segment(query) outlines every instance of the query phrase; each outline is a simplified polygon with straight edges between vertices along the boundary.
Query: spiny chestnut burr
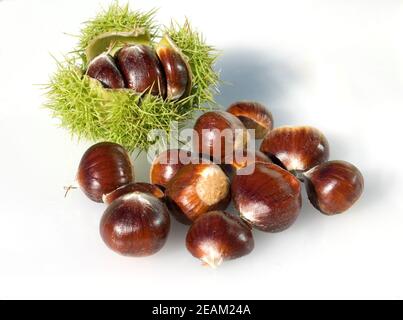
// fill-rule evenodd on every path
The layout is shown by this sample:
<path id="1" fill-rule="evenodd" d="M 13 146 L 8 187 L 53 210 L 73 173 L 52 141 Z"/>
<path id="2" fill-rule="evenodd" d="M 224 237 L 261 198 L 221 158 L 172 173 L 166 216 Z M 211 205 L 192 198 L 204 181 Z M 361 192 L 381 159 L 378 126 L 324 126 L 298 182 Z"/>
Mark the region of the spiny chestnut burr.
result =
<path id="1" fill-rule="evenodd" d="M 116 56 L 117 63 L 119 68 L 122 73 L 128 88 L 132 89 L 138 93 L 147 93 L 149 92 L 153 95 L 158 95 L 164 97 L 166 96 L 166 81 L 160 61 L 150 46 L 142 45 L 126 46 L 119 51 Z"/>
<path id="2" fill-rule="evenodd" d="M 95 145 L 88 149 L 82 158 L 78 168 L 77 179 L 80 187 L 87 196 L 92 200 L 96 202 L 103 202 L 103 196 L 134 181 L 134 170 L 129 155 L 123 147 L 114 143 L 104 142 Z"/>
<path id="3" fill-rule="evenodd" d="M 280 232 L 288 228 L 294 223 L 298 216 L 301 208 L 301 188 L 299 180 L 285 170 L 274 164 L 260 163 L 256 163 L 253 173 L 249 175 L 239 175 L 235 176 L 232 184 L 232 193 L 235 206 L 244 220 L 254 227 L 266 232 Z"/>
<path id="4" fill-rule="evenodd" d="M 206 213 L 196 220 L 189 230 L 187 235 L 186 242 L 187 248 L 191 254 L 213 268 L 220 266 L 225 261 L 240 258 L 252 252 L 254 248 L 254 239 L 250 227 L 238 217 L 221 211 L 215 211 Z"/>
<path id="5" fill-rule="evenodd" d="M 192 155 L 190 151 L 179 149 L 171 149 L 163 152 L 158 156 L 155 159 L 152 164 L 150 172 L 150 179 L 151 183 L 159 186 L 163 188 L 166 188 L 167 183 L 171 180 L 182 167 L 190 163 Z"/>
<path id="6" fill-rule="evenodd" d="M 360 197 L 363 192 L 364 186 L 364 179 L 358 168 L 348 162 L 342 161 L 331 161 L 322 164 L 312 169 L 304 174 L 306 187 L 309 199 L 316 208 L 326 215 L 334 215 L 342 213 L 346 211 L 352 207 Z"/>
<path id="7" fill-rule="evenodd" d="M 156 49 L 157 56 L 159 57 L 165 73 L 167 84 L 167 99 L 174 100 L 184 98 L 189 95 L 191 89 L 192 81 L 191 69 L 186 58 L 170 37 L 166 34 L 159 44 Z"/>
<path id="8" fill-rule="evenodd" d="M 165 204 L 155 197 L 149 194 L 135 192 L 123 196 L 114 201 L 106 210 L 101 220 L 100 229 L 101 236 L 103 240 L 109 248 L 118 253 L 126 256 L 143 257 L 152 255 L 159 251 L 165 244 L 170 230 L 170 216 Z"/>
<path id="9" fill-rule="evenodd" d="M 255 130 L 255 139 L 263 139 L 273 128 L 273 117 L 271 113 L 261 104 L 256 102 L 242 101 L 233 104 L 229 107 L 227 111 L 240 119 L 247 129 L 251 129 Z"/>
<path id="10" fill-rule="evenodd" d="M 278 160 L 288 171 L 296 173 L 304 172 L 328 160 L 329 156 L 329 145 L 327 140 L 325 137 L 319 130 L 312 127 L 304 126 L 297 126 L 295 127 L 285 127 L 277 128 L 270 132 L 263 141 L 260 150 L 267 155 L 274 158 L 273 162 Z"/>
<path id="11" fill-rule="evenodd" d="M 203 163 L 201 164 L 189 164 L 180 169 L 174 177 L 169 182 L 166 189 L 166 197 L 167 203 L 175 217 L 182 223 L 189 224 L 205 213 L 214 210 L 225 210 L 229 204 L 230 200 L 230 183 L 228 178 L 221 168 L 215 164 L 209 164 Z"/>
<path id="12" fill-rule="evenodd" d="M 245 127 L 239 119 L 230 113 L 223 111 L 214 111 L 212 112 L 208 112 L 199 117 L 194 127 L 194 148 L 198 153 L 207 155 L 216 161 L 225 162 L 225 158 L 229 155 L 238 150 L 245 150 L 250 137 Z"/>
<path id="13" fill-rule="evenodd" d="M 165 196 L 164 192 L 157 186 L 152 184 L 146 183 L 132 183 L 127 185 L 123 186 L 108 194 L 103 196 L 103 200 L 105 204 L 110 204 L 115 200 L 121 197 L 121 196 L 135 192 L 139 192 L 143 193 L 150 194 L 161 200 L 163 200 Z"/>
<path id="14" fill-rule="evenodd" d="M 114 89 L 118 89 L 125 88 L 125 83 L 122 75 L 116 65 L 113 57 L 107 54 L 101 54 L 90 62 L 87 72 L 88 76 L 101 82 L 104 87 Z"/>

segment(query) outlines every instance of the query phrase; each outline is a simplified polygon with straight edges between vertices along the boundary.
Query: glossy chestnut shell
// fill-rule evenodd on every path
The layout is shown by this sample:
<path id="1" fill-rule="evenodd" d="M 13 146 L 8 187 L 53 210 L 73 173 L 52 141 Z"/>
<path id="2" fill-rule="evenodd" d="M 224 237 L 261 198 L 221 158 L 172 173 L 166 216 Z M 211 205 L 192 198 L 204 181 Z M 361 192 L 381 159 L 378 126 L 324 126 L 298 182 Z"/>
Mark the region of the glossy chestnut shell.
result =
<path id="1" fill-rule="evenodd" d="M 122 75 L 117 66 L 113 57 L 107 54 L 102 54 L 93 60 L 89 64 L 87 71 L 88 76 L 101 82 L 105 88 L 118 89 L 125 88 L 125 83 Z"/>
<path id="2" fill-rule="evenodd" d="M 158 95 L 164 97 L 166 96 L 166 81 L 161 64 L 157 56 L 151 47 L 144 45 L 135 45 L 133 46 L 128 46 L 123 48 L 117 53 L 116 58 L 117 64 L 125 80 L 127 87 L 141 94 L 150 92 L 153 95 Z"/>
<path id="3" fill-rule="evenodd" d="M 294 223 L 298 216 L 301 208 L 301 188 L 299 180 L 285 170 L 274 164 L 260 163 L 256 163 L 253 174 L 247 175 L 239 175 L 235 176 L 232 184 L 232 194 L 235 206 L 244 220 L 254 227 L 266 232 L 280 232 L 288 228 Z"/>
<path id="4" fill-rule="evenodd" d="M 362 194 L 364 189 L 364 179 L 358 168 L 348 162 L 342 161 L 331 161 L 322 164 L 305 173 L 305 183 L 309 198 L 312 204 L 319 210 L 326 215 L 334 215 L 342 213 L 351 208 L 358 200 Z"/>
<path id="5" fill-rule="evenodd" d="M 327 161 L 329 157 L 329 145 L 327 140 L 323 134 L 316 128 L 305 126 L 298 127 L 283 127 L 272 130 L 263 141 L 260 150 L 261 151 L 270 157 L 274 157 L 274 161 L 278 160 L 287 170 L 295 172 L 303 172 L 308 170 L 319 164 Z"/>
<path id="6" fill-rule="evenodd" d="M 101 220 L 100 229 L 101 237 L 108 247 L 121 255 L 137 257 L 143 257 L 152 255 L 158 252 L 165 244 L 170 230 L 170 218 L 168 210 L 163 202 L 149 194 L 135 192 L 121 197 L 114 201 L 106 210 Z"/>
<path id="7" fill-rule="evenodd" d="M 191 74 L 191 69 L 185 57 L 169 36 L 165 35 L 159 45 L 157 46 L 156 51 L 164 70 L 167 84 L 167 99 L 174 100 L 184 98 L 189 95 L 192 83 Z"/>
<path id="8" fill-rule="evenodd" d="M 165 188 L 168 183 L 184 165 L 190 164 L 192 156 L 191 152 L 186 150 L 178 149 L 171 149 L 163 152 L 153 161 L 150 172 L 150 179 L 151 183 L 159 186 Z"/>
<path id="9" fill-rule="evenodd" d="M 236 259 L 247 255 L 253 251 L 254 247 L 254 239 L 250 227 L 238 217 L 221 211 L 215 211 L 206 213 L 196 220 L 189 230 L 187 235 L 186 242 L 187 248 L 191 254 L 213 268 L 220 266 L 224 261 Z"/>
<path id="10" fill-rule="evenodd" d="M 225 158 L 238 150 L 242 150 L 247 149 L 247 144 L 250 138 L 250 137 L 245 127 L 239 119 L 230 113 L 223 111 L 215 111 L 211 112 L 208 112 L 199 117 L 194 127 L 194 152 L 206 155 L 213 159 L 217 163 L 225 163 Z"/>
<path id="11" fill-rule="evenodd" d="M 273 117 L 271 113 L 267 109 L 265 106 L 259 103 L 250 101 L 241 101 L 233 104 L 229 107 L 227 111 L 240 119 L 247 129 L 251 129 L 255 130 L 255 139 L 263 139 L 273 128 Z"/>
<path id="12" fill-rule="evenodd" d="M 108 205 L 112 203 L 113 201 L 124 195 L 129 194 L 135 192 L 139 192 L 153 195 L 155 197 L 161 200 L 163 200 L 165 196 L 164 192 L 157 186 L 152 184 L 146 183 L 130 183 L 132 184 L 125 185 L 106 195 L 104 195 L 103 199 L 104 203 L 108 204 Z"/>
<path id="13" fill-rule="evenodd" d="M 172 212 L 179 221 L 186 224 L 190 224 L 203 214 L 210 211 L 226 209 L 231 199 L 230 192 L 230 183 L 228 178 L 221 168 L 217 165 L 213 164 L 189 164 L 180 169 L 174 177 L 169 182 L 165 192 L 168 205 Z"/>
<path id="14" fill-rule="evenodd" d="M 103 202 L 103 196 L 134 181 L 134 172 L 129 155 L 123 147 L 114 143 L 104 142 L 95 145 L 88 149 L 83 156 L 80 163 L 77 175 L 77 179 L 80 187 L 87 196 L 92 200 L 96 202 Z"/>

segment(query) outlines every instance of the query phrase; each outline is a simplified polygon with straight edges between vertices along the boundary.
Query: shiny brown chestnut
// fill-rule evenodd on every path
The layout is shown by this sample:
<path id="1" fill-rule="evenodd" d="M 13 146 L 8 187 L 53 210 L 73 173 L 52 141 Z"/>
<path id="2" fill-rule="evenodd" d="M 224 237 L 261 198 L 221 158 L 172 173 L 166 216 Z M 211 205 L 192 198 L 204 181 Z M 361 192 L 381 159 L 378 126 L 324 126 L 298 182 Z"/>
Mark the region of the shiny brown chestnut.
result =
<path id="1" fill-rule="evenodd" d="M 165 244 L 170 230 L 170 219 L 169 212 L 164 203 L 155 197 L 149 194 L 135 192 L 123 196 L 114 201 L 106 210 L 101 220 L 100 227 L 100 233 L 103 240 L 109 248 L 118 253 L 125 256 L 142 257 L 153 255 L 159 251 Z"/>
<path id="2" fill-rule="evenodd" d="M 93 60 L 90 63 L 87 70 L 87 74 L 88 76 L 101 82 L 104 87 L 114 89 L 118 89 L 125 88 L 125 83 L 123 77 L 116 64 L 113 57 L 107 54 L 101 54 Z"/>
<path id="3" fill-rule="evenodd" d="M 329 145 L 326 138 L 318 129 L 307 126 L 303 126 L 289 127 L 285 127 L 277 128 L 270 132 L 263 141 L 260 150 L 267 155 L 274 158 L 273 162 L 278 160 L 287 170 L 297 173 L 306 171 L 328 160 L 329 156 Z"/>
<path id="4" fill-rule="evenodd" d="M 134 181 L 134 170 L 128 153 L 123 147 L 115 143 L 103 142 L 95 145 L 88 149 L 83 156 L 80 163 L 77 175 L 77 179 L 80 187 L 87 196 L 92 200 L 96 202 L 103 202 L 103 196 Z"/>
<path id="5" fill-rule="evenodd" d="M 274 164 L 260 163 L 256 163 L 252 174 L 235 176 L 232 185 L 232 193 L 234 202 L 236 209 L 240 212 L 241 218 L 257 229 L 267 232 L 280 232 L 288 228 L 294 223 L 298 216 L 300 211 L 302 202 L 301 197 L 301 188 L 299 180 L 287 171 Z"/>
<path id="6" fill-rule="evenodd" d="M 209 266 L 215 268 L 221 265 L 224 261 L 236 259 L 247 255 L 253 251 L 254 247 L 254 239 L 250 227 L 238 217 L 221 211 L 215 211 L 206 213 L 196 220 L 189 230 L 187 235 L 186 242 L 187 248 L 192 255 L 202 261 Z"/>
<path id="7" fill-rule="evenodd" d="M 273 117 L 271 113 L 261 104 L 256 102 L 246 101 L 241 101 L 233 104 L 229 107 L 227 111 L 240 119 L 247 129 L 255 130 L 255 139 L 263 139 L 273 128 Z"/>
<path id="8" fill-rule="evenodd" d="M 103 196 L 103 202 L 109 205 L 110 204 L 115 200 L 121 197 L 121 196 L 135 192 L 150 194 L 161 200 L 163 200 L 165 196 L 164 192 L 157 186 L 152 184 L 146 183 L 130 183 L 130 184 L 123 186 L 108 194 Z"/>
<path id="9" fill-rule="evenodd" d="M 181 149 L 171 149 L 163 152 L 158 156 L 154 160 L 151 167 L 150 174 L 150 179 L 151 183 L 159 186 L 165 188 L 168 183 L 184 165 L 190 164 L 192 156 L 191 152 Z"/>
<path id="10" fill-rule="evenodd" d="M 167 84 L 167 98 L 171 100 L 175 100 L 187 97 L 190 93 L 192 81 L 191 69 L 187 61 L 187 59 L 171 38 L 167 35 L 165 35 L 159 44 L 156 49 L 157 56 L 158 56 L 163 67 L 165 73 Z"/>
<path id="11" fill-rule="evenodd" d="M 334 215 L 342 213 L 351 208 L 358 200 L 362 194 L 364 189 L 364 179 L 358 168 L 348 162 L 342 161 L 329 161 L 314 168 L 304 174 L 306 187 L 309 199 L 314 206 L 325 215 Z"/>
<path id="12" fill-rule="evenodd" d="M 229 204 L 231 199 L 230 194 L 230 185 L 228 177 L 218 165 L 202 163 L 203 164 L 189 164 L 180 169 L 174 177 L 169 182 L 165 192 L 167 203 L 175 217 L 182 223 L 189 224 L 205 213 L 210 211 L 219 210 L 225 210 Z"/>
<path id="13" fill-rule="evenodd" d="M 157 56 L 151 47 L 144 45 L 126 46 L 119 51 L 116 56 L 117 65 L 122 73 L 128 88 L 132 89 L 138 93 L 147 93 L 149 92 L 153 95 L 158 95 L 164 97 L 166 96 L 166 81 L 161 64 Z"/>
<path id="14" fill-rule="evenodd" d="M 194 135 L 193 139 L 195 152 L 209 156 L 216 162 L 225 163 L 225 158 L 237 151 L 247 149 L 247 145 L 249 141 L 250 137 L 245 127 L 239 119 L 230 113 L 223 111 L 215 111 L 211 112 L 208 112 L 199 117 L 194 127 Z"/>

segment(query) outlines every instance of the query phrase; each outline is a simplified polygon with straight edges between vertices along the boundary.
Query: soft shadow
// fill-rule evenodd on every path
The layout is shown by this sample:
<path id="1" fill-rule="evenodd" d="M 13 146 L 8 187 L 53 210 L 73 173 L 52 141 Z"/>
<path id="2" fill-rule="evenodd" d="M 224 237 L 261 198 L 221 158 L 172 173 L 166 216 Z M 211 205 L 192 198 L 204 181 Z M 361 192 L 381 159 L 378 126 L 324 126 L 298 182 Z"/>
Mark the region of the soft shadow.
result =
<path id="1" fill-rule="evenodd" d="M 386 202 L 388 198 L 391 194 L 390 190 L 393 190 L 398 187 L 398 176 L 393 172 L 385 169 L 379 170 L 364 170 L 363 173 L 365 183 L 364 192 L 359 204 L 361 208 L 365 208 L 372 209 L 375 205 L 379 205 Z"/>
<path id="2" fill-rule="evenodd" d="M 167 248 L 167 252 L 172 255 L 186 251 L 186 236 L 190 226 L 185 225 L 179 222 L 173 217 L 171 215 L 171 229 L 168 241 Z"/>
<path id="3" fill-rule="evenodd" d="M 150 173 L 151 163 L 148 161 L 147 152 L 142 152 L 140 153 L 134 153 L 132 156 L 134 163 L 136 178 L 136 182 L 145 182 L 149 183 L 150 181 Z"/>
<path id="4" fill-rule="evenodd" d="M 217 96 L 217 102 L 225 108 L 226 108 L 232 103 L 239 100 L 252 100 L 260 102 L 268 106 L 275 118 L 276 124 L 283 124 L 292 122 L 293 118 L 292 111 L 286 102 L 287 94 L 298 81 L 299 77 L 298 72 L 290 67 L 287 62 L 277 57 L 255 50 L 248 50 L 236 48 L 230 48 L 225 50 L 225 54 L 217 61 L 216 69 L 220 72 L 222 81 L 224 81 L 220 88 L 221 94 Z"/>

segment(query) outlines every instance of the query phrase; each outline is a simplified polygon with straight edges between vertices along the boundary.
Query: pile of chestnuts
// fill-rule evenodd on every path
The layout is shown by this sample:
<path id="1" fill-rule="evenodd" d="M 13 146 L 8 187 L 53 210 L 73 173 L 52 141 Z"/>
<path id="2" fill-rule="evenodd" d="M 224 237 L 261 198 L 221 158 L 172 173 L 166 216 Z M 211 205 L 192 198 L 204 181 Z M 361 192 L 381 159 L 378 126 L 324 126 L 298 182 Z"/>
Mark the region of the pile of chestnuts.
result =
<path id="1" fill-rule="evenodd" d="M 87 75 L 92 78 L 98 80 L 105 87 L 111 89 L 131 89 L 140 94 L 147 93 L 172 100 L 184 99 L 189 95 L 192 85 L 191 74 L 191 70 L 186 58 L 168 35 L 165 35 L 163 39 L 155 49 L 149 45 L 143 44 L 135 44 L 123 46 L 113 57 L 109 52 L 103 53 L 95 57 L 90 63 L 87 70 Z"/>
<path id="2" fill-rule="evenodd" d="M 344 161 L 329 161 L 329 144 L 324 135 L 317 129 L 310 127 L 283 127 L 273 129 L 273 117 L 262 104 L 252 102 L 237 102 L 226 111 L 213 111 L 203 114 L 196 122 L 194 131 L 200 138 L 195 140 L 193 151 L 181 150 L 166 150 L 155 159 L 151 166 L 150 183 L 136 183 L 133 167 L 128 154 L 120 145 L 106 142 L 95 145 L 84 154 L 80 164 L 77 178 L 81 188 L 91 200 L 107 203 L 108 207 L 101 220 L 100 231 L 102 238 L 108 247 L 123 255 L 141 257 L 155 254 L 164 246 L 169 233 L 171 216 L 190 227 L 186 239 L 186 246 L 191 254 L 211 267 L 216 267 L 225 261 L 242 257 L 250 253 L 254 248 L 253 228 L 271 233 L 284 231 L 296 221 L 301 209 L 301 183 L 305 185 L 308 196 L 313 206 L 326 215 L 340 214 L 349 209 L 361 196 L 364 186 L 363 176 L 355 166 Z M 245 149 L 246 141 L 251 138 L 248 132 L 253 129 L 256 139 L 263 139 L 260 151 Z M 241 161 L 233 157 L 227 157 L 226 149 L 218 159 L 213 153 L 214 147 L 225 149 L 230 144 L 232 153 L 244 154 Z M 222 130 L 234 131 L 233 141 L 222 141 Z M 232 199 L 238 214 L 226 212 Z M 242 174 L 246 169 L 250 169 L 248 174 Z M 204 150 L 202 154 L 194 150 Z"/>

